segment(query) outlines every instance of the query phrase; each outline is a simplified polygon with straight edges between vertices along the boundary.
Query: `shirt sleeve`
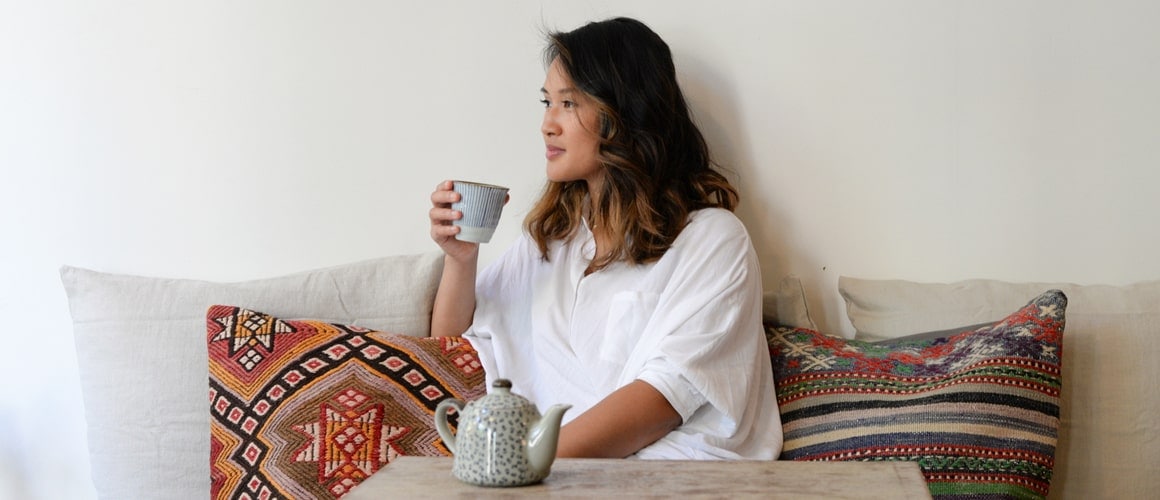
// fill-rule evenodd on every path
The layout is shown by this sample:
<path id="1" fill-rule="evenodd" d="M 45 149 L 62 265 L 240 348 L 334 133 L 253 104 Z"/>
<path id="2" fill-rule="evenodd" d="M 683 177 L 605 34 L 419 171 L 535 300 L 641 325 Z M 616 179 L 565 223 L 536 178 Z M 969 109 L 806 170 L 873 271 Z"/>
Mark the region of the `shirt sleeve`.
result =
<path id="1" fill-rule="evenodd" d="M 758 377 L 772 377 L 761 325 L 761 294 L 760 271 L 756 256 L 743 225 L 730 212 L 715 210 L 691 222 L 669 251 L 681 253 L 672 261 L 671 278 L 662 292 L 657 307 L 639 343 L 630 356 L 625 376 L 645 381 L 662 393 L 686 423 L 705 405 L 709 405 L 716 430 L 728 435 L 734 433 L 753 402 L 762 400 L 762 382 Z"/>
<path id="2" fill-rule="evenodd" d="M 694 413 L 707 402 L 706 397 L 687 379 L 682 375 L 680 368 L 660 358 L 654 358 L 648 362 L 637 378 L 648 383 L 666 399 L 680 415 L 683 423 L 688 422 Z"/>

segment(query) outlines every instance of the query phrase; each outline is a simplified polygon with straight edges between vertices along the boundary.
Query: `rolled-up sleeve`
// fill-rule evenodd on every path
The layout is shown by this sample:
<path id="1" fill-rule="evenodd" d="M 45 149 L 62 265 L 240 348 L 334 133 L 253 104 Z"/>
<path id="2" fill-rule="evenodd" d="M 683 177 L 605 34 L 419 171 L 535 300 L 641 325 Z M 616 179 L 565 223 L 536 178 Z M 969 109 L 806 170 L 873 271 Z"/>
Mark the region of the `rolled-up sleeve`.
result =
<path id="1" fill-rule="evenodd" d="M 679 367 L 673 365 L 662 359 L 654 359 L 647 364 L 641 372 L 638 379 L 649 384 L 660 393 L 680 415 L 683 423 L 689 421 L 693 414 L 707 402 L 705 396 L 687 379 L 683 376 Z"/>

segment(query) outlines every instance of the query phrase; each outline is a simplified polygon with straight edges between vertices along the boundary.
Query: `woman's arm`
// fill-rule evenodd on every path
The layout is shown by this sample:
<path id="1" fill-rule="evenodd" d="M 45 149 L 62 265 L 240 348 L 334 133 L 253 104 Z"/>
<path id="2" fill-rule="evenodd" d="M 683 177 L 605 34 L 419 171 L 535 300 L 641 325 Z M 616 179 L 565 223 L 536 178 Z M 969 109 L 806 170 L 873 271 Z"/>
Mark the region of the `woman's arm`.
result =
<path id="1" fill-rule="evenodd" d="M 653 443 L 681 425 L 682 420 L 680 415 L 660 392 L 644 381 L 636 380 L 615 391 L 561 429 L 557 457 L 614 458 L 624 458 Z"/>
<path id="2" fill-rule="evenodd" d="M 443 181 L 431 195 L 432 207 L 429 213 L 431 224 L 431 237 L 445 252 L 443 272 L 434 303 L 431 322 L 431 336 L 460 336 L 472 323 L 475 304 L 475 282 L 478 263 L 479 244 L 456 240 L 455 235 L 461 230 L 451 222 L 462 217 L 462 213 L 451 209 L 451 204 L 459 199 L 460 195 L 454 191 L 452 181 Z"/>
<path id="3" fill-rule="evenodd" d="M 477 265 L 477 254 L 464 262 L 445 255 L 442 275 L 434 302 L 431 323 L 431 337 L 459 336 L 469 328 L 473 320 L 475 301 L 475 280 Z"/>

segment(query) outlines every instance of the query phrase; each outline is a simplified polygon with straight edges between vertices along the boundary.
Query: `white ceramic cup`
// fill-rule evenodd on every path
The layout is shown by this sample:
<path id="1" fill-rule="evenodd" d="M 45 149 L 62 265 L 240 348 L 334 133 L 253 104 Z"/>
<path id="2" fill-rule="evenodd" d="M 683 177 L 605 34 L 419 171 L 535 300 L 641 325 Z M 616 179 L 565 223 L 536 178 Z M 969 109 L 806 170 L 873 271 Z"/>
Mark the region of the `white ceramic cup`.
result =
<path id="1" fill-rule="evenodd" d="M 490 240 L 498 224 L 504 206 L 508 188 L 494 185 L 473 182 L 454 180 L 453 185 L 453 190 L 461 195 L 461 200 L 452 204 L 452 209 L 462 212 L 463 217 L 452 222 L 455 226 L 459 226 L 461 230 L 456 236 L 457 240 L 479 243 L 486 243 Z"/>

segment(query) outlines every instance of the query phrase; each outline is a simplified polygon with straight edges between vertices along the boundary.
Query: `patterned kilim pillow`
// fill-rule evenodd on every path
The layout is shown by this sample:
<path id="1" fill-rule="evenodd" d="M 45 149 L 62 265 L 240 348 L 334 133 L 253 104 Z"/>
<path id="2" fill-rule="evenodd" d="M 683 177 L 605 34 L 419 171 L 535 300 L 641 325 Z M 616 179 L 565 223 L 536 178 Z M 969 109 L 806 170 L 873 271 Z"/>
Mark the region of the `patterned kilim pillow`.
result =
<path id="1" fill-rule="evenodd" d="M 449 455 L 433 426 L 435 407 L 446 398 L 472 400 L 485 394 L 483 370 L 471 345 L 459 337 L 418 338 L 314 321 L 283 320 L 237 307 L 212 306 L 207 313 L 211 431 L 211 497 L 235 499 L 289 498 L 300 499 L 341 497 L 354 486 L 401 455 Z"/>
<path id="2" fill-rule="evenodd" d="M 1056 289 L 1035 298 L 1028 305 L 994 325 L 942 338 L 877 344 L 832 337 L 809 330 L 766 326 L 785 440 L 781 460 L 904 460 L 918 462 L 934 498 L 1035 498 L 1047 495 L 1053 467 L 1059 417 L 1060 372 L 1066 296 Z"/>

